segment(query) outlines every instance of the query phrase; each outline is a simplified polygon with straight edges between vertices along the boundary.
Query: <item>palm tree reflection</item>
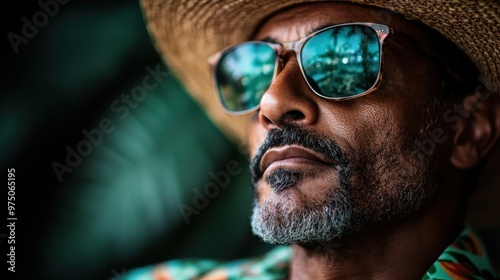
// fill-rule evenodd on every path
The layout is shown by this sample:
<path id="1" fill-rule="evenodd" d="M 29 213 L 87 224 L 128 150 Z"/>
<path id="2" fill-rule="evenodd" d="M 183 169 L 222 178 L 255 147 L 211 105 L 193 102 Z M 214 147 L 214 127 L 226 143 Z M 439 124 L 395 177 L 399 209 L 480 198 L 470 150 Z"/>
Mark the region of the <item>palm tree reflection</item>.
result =
<path id="1" fill-rule="evenodd" d="M 216 72 L 217 78 L 219 82 L 219 90 L 222 95 L 222 99 L 225 105 L 233 110 L 242 110 L 256 106 L 260 101 L 262 95 L 270 85 L 274 71 L 275 57 L 275 52 L 271 47 L 263 43 L 248 43 L 232 50 L 223 57 Z"/>
<path id="2" fill-rule="evenodd" d="M 379 64 L 379 47 L 377 34 L 370 27 L 362 26 L 344 26 L 331 29 L 319 34 L 308 41 L 305 45 L 302 51 L 302 58 L 304 71 L 310 84 L 318 92 L 331 97 L 338 97 L 354 95 L 364 92 L 374 84 L 378 74 Z"/>

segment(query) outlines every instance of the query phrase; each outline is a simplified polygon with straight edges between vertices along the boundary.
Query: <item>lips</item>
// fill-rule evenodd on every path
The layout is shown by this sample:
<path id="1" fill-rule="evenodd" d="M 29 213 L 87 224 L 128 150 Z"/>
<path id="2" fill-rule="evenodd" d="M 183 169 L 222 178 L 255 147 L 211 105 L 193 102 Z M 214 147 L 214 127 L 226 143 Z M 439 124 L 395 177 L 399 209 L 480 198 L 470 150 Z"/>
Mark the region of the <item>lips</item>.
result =
<path id="1" fill-rule="evenodd" d="M 320 154 L 309 149 L 295 145 L 290 146 L 283 146 L 270 149 L 264 154 L 260 163 L 260 174 L 262 174 L 270 167 L 278 164 L 282 165 L 287 164 L 292 164 L 290 165 L 298 164 L 325 165 L 333 167 L 333 162 L 328 161 Z"/>

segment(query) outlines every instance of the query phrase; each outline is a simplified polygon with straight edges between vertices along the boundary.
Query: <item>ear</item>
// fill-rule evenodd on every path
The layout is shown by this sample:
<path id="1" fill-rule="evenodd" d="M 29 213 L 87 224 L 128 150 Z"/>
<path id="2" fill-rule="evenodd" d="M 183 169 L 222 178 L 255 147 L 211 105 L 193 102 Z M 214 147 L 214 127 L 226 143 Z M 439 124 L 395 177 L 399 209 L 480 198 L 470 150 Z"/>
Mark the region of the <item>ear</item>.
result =
<path id="1" fill-rule="evenodd" d="M 456 131 L 453 141 L 453 146 L 451 156 L 451 163 L 456 167 L 460 169 L 469 169 L 478 165 L 486 156 L 495 145 L 500 136 L 500 98 L 493 94 L 485 93 L 481 95 L 477 93 L 470 95 L 463 99 L 463 109 L 469 114 L 462 114 L 462 119 Z"/>

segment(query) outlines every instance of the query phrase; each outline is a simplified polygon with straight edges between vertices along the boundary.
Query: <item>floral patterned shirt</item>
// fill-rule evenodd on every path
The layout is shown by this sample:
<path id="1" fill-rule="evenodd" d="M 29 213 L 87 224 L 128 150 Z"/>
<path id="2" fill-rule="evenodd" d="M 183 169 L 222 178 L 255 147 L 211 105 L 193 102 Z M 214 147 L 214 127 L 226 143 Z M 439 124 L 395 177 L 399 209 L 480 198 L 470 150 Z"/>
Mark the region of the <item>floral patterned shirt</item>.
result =
<path id="1" fill-rule="evenodd" d="M 164 263 L 148 267 L 136 269 L 128 273 L 125 278 L 131 280 L 234 280 L 268 280 L 287 279 L 289 271 L 289 266 L 292 255 L 291 246 L 280 246 L 275 248 L 262 257 L 258 258 L 235 261 L 227 263 L 210 260 L 189 259 L 168 261 Z M 492 267 L 481 243 L 473 232 L 466 226 L 455 241 L 449 245 L 423 276 L 422 280 L 456 279 L 460 280 L 481 279 L 500 279 Z"/>

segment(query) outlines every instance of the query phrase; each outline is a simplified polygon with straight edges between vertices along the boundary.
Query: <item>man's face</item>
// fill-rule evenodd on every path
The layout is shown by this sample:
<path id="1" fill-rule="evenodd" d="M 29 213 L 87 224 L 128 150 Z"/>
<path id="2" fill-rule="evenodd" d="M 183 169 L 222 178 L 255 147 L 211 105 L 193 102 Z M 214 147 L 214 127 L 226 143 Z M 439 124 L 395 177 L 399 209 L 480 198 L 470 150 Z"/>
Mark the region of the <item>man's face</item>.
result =
<path id="1" fill-rule="evenodd" d="M 282 244 L 324 242 L 362 230 L 371 225 L 391 221 L 420 211 L 436 192 L 437 184 L 433 174 L 442 167 L 435 160 L 436 156 L 445 157 L 447 152 L 434 154 L 433 158 L 417 153 L 417 141 L 428 137 L 429 125 L 434 114 L 432 97 L 438 89 L 433 78 L 434 65 L 415 52 L 389 39 L 384 47 L 383 79 L 380 87 L 369 95 L 346 101 L 335 101 L 324 99 L 312 93 L 301 75 L 295 54 L 286 54 L 283 59 L 283 68 L 271 86 L 262 98 L 259 110 L 252 116 L 249 127 L 249 142 L 252 161 L 251 165 L 255 202 L 252 224 L 254 232 L 268 242 Z M 350 22 L 376 22 L 380 11 L 373 8 L 341 3 L 319 3 L 292 7 L 272 16 L 257 30 L 255 40 L 269 38 L 277 42 L 296 41 L 321 26 Z M 385 24 L 409 34 L 417 40 L 422 39 L 422 32 L 415 24 L 393 15 L 391 22 Z"/>

